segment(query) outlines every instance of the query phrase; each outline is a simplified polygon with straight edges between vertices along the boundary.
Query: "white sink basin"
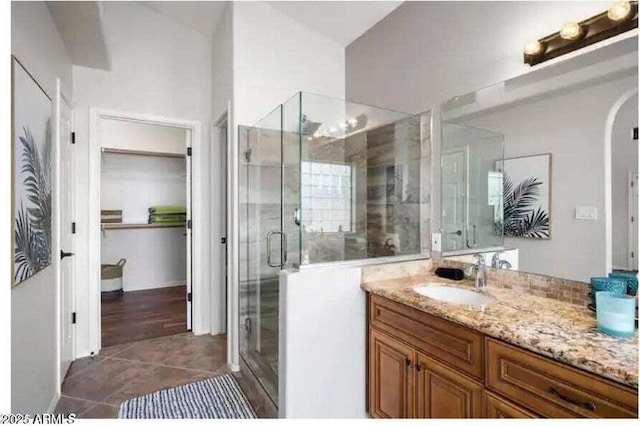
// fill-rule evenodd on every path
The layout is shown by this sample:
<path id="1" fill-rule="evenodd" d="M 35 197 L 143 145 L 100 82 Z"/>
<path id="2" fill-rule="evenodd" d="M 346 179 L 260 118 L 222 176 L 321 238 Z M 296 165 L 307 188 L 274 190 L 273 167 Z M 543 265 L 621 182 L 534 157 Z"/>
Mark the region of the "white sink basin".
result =
<path id="1" fill-rule="evenodd" d="M 423 296 L 441 301 L 458 304 L 487 305 L 496 301 L 496 298 L 490 295 L 480 293 L 475 291 L 454 287 L 435 285 L 422 285 L 414 288 L 414 291 Z"/>

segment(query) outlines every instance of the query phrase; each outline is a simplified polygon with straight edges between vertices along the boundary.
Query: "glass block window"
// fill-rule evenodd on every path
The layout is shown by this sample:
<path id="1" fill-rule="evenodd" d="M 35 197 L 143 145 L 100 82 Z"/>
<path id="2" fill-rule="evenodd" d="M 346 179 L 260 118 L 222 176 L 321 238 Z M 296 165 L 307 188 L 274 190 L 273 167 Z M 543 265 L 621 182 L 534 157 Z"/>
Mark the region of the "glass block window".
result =
<path id="1" fill-rule="evenodd" d="M 351 232 L 352 228 L 352 165 L 348 164 L 316 162 L 307 162 L 303 161 L 301 165 L 301 198 L 302 224 L 305 232 Z"/>

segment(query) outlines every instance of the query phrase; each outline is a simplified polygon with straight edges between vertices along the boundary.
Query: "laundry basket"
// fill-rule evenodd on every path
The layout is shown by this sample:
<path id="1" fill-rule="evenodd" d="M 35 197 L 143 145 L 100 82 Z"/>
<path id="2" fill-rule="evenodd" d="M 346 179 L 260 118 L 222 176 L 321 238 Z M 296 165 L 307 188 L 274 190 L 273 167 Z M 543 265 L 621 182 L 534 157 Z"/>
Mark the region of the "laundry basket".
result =
<path id="1" fill-rule="evenodd" d="M 115 264 L 101 264 L 101 296 L 108 297 L 120 296 L 123 291 L 123 268 L 126 263 L 126 259 L 122 258 Z"/>

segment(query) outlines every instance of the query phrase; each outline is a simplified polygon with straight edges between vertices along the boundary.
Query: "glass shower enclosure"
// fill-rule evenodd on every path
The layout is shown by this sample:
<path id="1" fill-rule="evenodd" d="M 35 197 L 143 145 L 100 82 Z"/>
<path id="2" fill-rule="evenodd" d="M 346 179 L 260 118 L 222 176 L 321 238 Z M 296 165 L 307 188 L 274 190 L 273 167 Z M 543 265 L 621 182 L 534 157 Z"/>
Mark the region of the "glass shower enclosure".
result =
<path id="1" fill-rule="evenodd" d="M 240 262 L 240 351 L 242 358 L 276 405 L 278 401 L 278 314 L 279 274 L 282 269 L 302 269 L 340 262 L 359 263 L 375 262 L 385 257 L 422 258 L 430 256 L 430 179 L 431 167 L 430 112 L 413 115 L 301 92 L 276 108 L 253 127 L 239 127 L 240 155 L 239 164 Z"/>

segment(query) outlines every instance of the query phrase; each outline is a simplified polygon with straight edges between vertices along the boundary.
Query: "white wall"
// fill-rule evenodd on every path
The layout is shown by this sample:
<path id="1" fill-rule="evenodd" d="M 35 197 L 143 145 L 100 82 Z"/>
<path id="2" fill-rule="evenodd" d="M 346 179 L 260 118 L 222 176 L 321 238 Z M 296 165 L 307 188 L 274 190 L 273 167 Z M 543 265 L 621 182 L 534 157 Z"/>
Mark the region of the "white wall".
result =
<path id="1" fill-rule="evenodd" d="M 101 209 L 112 210 L 123 210 L 123 223 L 147 223 L 149 215 L 148 207 L 160 205 L 177 205 L 186 206 L 186 160 L 181 158 L 103 153 L 101 172 Z M 131 291 L 182 285 L 186 284 L 187 269 L 186 252 L 187 246 L 184 226 L 176 228 L 130 229 L 105 230 L 101 238 L 101 264 L 115 264 L 121 258 L 128 259 L 123 271 L 123 291 Z M 184 152 L 186 137 L 184 128 L 172 134 L 160 134 L 160 140 L 164 140 L 170 146 L 181 147 L 180 152 Z M 173 129 L 168 127 L 145 125 L 150 128 L 163 129 Z M 128 138 L 129 142 L 144 142 L 144 140 Z M 131 150 L 138 148 L 130 145 Z"/>
<path id="2" fill-rule="evenodd" d="M 212 92 L 212 102 L 211 100 L 213 118 L 217 118 L 222 111 L 226 108 L 228 101 L 232 100 L 233 96 L 233 82 L 234 78 L 233 65 L 233 13 L 234 9 L 233 4 L 228 3 L 217 25 L 211 41 L 212 53 L 211 57 L 212 65 L 212 73 L 211 71 L 212 82 L 211 86 Z"/>
<path id="3" fill-rule="evenodd" d="M 78 166 L 77 173 L 78 253 L 78 283 L 85 283 L 96 277 L 89 277 L 87 254 L 89 250 L 88 229 L 89 208 L 88 201 L 88 182 L 89 136 L 88 131 L 89 107 L 99 107 L 201 121 L 203 146 L 202 152 L 194 152 L 194 161 L 207 165 L 209 161 L 209 141 L 211 66 L 209 41 L 201 34 L 177 24 L 143 6 L 130 2 L 103 2 L 105 38 L 112 58 L 112 72 L 73 66 L 73 76 L 76 90 L 74 114 L 76 134 Z M 78 322 L 76 336 L 77 356 L 89 355 L 88 298 L 87 285 L 79 285 L 76 293 Z M 194 182 L 194 191 L 202 198 L 204 209 L 208 210 L 210 189 L 208 167 L 204 167 L 203 182 Z M 208 303 L 210 274 L 208 269 L 202 278 L 206 294 L 201 294 L 199 299 Z M 218 258 L 211 258 L 208 248 L 200 254 L 213 269 L 218 268 Z M 203 216 L 202 230 L 193 229 L 208 238 L 210 214 Z M 201 322 L 207 332 L 209 325 L 208 309 L 202 319 L 194 318 L 195 323 Z"/>
<path id="4" fill-rule="evenodd" d="M 628 263 L 628 241 L 629 233 L 628 210 L 629 206 L 628 199 L 628 177 L 630 172 L 638 173 L 638 141 L 632 139 L 632 131 L 634 127 L 638 127 L 638 95 L 636 95 L 623 104 L 615 119 L 612 138 L 612 250 L 612 260 L 614 268 L 622 268 L 631 267 Z M 636 247 L 636 256 L 638 251 Z"/>
<path id="5" fill-rule="evenodd" d="M 57 305 L 56 307 L 58 258 L 54 251 L 53 264 L 23 283 L 11 290 L 11 409 L 13 413 L 42 413 L 52 408 L 58 395 L 57 382 L 57 323 Z M 71 71 L 71 63 L 45 2 L 16 2 L 11 4 L 11 20 L 12 54 L 16 56 L 52 98 L 55 94 L 55 78 L 61 78 L 63 87 L 70 97 L 72 88 Z M 53 238 L 57 240 L 57 230 Z"/>
<path id="6" fill-rule="evenodd" d="M 346 48 L 347 96 L 350 100 L 415 113 L 426 110 L 452 96 L 467 93 L 527 72 L 531 68 L 523 63 L 522 50 L 525 42 L 556 32 L 566 22 L 572 20 L 579 21 L 605 10 L 611 5 L 609 1 L 582 1 L 544 2 L 536 1 L 479 2 L 435 1 L 431 2 L 406 2 Z"/>
<path id="7" fill-rule="evenodd" d="M 175 286 L 186 284 L 186 240 L 184 228 L 153 228 L 151 229 L 121 230 L 108 230 L 101 240 L 101 256 L 103 264 L 116 264 L 120 258 L 124 258 L 128 261 L 123 268 L 123 288 L 124 292 Z"/>
<path id="8" fill-rule="evenodd" d="M 303 91 L 343 99 L 345 95 L 345 51 L 342 46 L 317 32 L 301 24 L 272 7 L 266 2 L 233 2 L 233 26 L 234 118 L 237 125 L 253 125 L 275 108 L 299 91 Z"/>
<path id="9" fill-rule="evenodd" d="M 366 293 L 361 288 L 361 267 L 351 267 L 293 272 L 283 271 L 280 276 L 279 297 L 279 418 L 366 418 L 366 358 L 367 334 Z"/>
<path id="10" fill-rule="evenodd" d="M 102 119 L 100 123 L 100 140 L 101 146 L 107 148 L 178 154 L 183 156 L 186 152 L 187 140 L 186 130 L 182 128 L 118 120 L 106 119 Z"/>
<path id="11" fill-rule="evenodd" d="M 542 99 L 525 101 L 520 104 L 509 105 L 501 110 L 464 122 L 468 125 L 502 133 L 505 138 L 505 158 L 509 158 L 548 153 L 552 153 L 551 198 L 551 239 L 543 240 L 505 237 L 504 246 L 519 249 L 519 270 L 587 282 L 591 276 L 606 275 L 605 234 L 605 212 L 604 161 L 605 125 L 610 109 L 623 93 L 639 84 L 636 75 L 553 95 L 547 93 Z M 597 208 L 597 220 L 575 220 L 575 206 L 592 206 Z"/>

